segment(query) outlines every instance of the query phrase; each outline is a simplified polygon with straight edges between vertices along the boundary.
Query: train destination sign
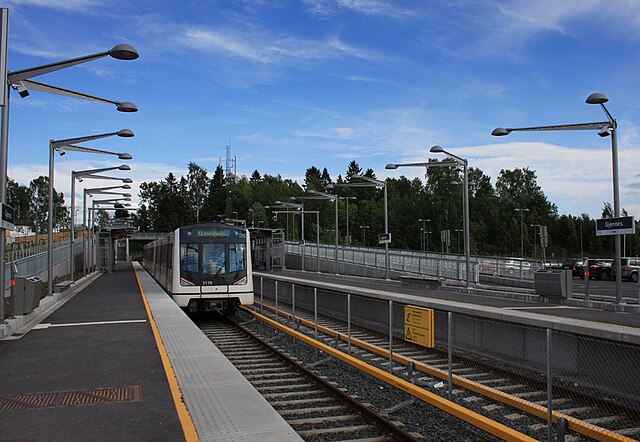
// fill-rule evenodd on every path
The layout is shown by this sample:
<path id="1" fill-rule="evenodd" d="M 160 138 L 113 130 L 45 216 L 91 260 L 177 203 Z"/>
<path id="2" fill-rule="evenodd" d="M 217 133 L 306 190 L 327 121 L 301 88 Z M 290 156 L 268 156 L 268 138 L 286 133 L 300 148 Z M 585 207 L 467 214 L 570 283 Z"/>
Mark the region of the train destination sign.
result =
<path id="1" fill-rule="evenodd" d="M 626 217 L 612 218 L 596 219 L 596 235 L 599 236 L 611 235 L 630 234 L 635 234 L 635 222 L 633 216 Z"/>
<path id="2" fill-rule="evenodd" d="M 431 348 L 434 348 L 434 311 L 431 309 L 406 305 L 404 309 L 405 324 L 405 340 L 420 345 Z"/>

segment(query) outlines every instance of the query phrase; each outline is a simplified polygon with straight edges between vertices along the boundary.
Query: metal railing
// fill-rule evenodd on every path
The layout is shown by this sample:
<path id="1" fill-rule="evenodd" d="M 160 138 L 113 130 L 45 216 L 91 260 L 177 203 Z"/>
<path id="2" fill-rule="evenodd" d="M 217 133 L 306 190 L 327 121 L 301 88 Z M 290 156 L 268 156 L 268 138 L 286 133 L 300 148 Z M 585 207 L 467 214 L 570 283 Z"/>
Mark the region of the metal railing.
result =
<path id="1" fill-rule="evenodd" d="M 462 255 L 393 249 L 389 251 L 390 270 L 405 274 L 450 279 L 461 281 L 465 280 L 465 256 Z M 528 280 L 533 280 L 533 274 L 544 266 L 540 262 L 522 260 L 518 258 L 490 257 L 471 256 L 471 268 L 472 282 L 479 283 L 479 275 L 483 274 Z M 343 263 L 384 269 L 386 264 L 384 250 L 375 248 L 347 246 L 338 246 L 338 261 Z M 328 261 L 335 260 L 335 245 L 320 244 L 319 251 L 316 244 L 308 242 L 304 245 L 289 241 L 285 244 L 285 253 L 301 256 L 304 250 L 305 260 L 312 262 L 317 258 Z M 309 264 L 309 268 L 313 268 L 313 264 Z"/>

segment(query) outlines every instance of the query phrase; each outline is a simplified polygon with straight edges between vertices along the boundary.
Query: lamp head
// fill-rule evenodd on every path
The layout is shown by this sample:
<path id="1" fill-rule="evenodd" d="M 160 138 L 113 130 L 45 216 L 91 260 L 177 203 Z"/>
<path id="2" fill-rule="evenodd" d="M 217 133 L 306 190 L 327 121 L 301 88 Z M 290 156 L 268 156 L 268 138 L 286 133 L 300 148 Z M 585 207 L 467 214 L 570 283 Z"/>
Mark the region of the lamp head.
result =
<path id="1" fill-rule="evenodd" d="M 603 104 L 609 101 L 607 96 L 601 93 L 594 93 L 587 97 L 586 102 L 588 104 Z"/>
<path id="2" fill-rule="evenodd" d="M 335 184 L 331 183 L 330 183 L 326 185 L 325 188 L 326 189 L 333 189 L 335 188 Z"/>
<path id="3" fill-rule="evenodd" d="M 441 146 L 437 145 L 430 147 L 430 152 L 433 153 L 443 153 L 444 151 L 444 150 Z"/>
<path id="4" fill-rule="evenodd" d="M 131 160 L 132 158 L 132 156 L 130 154 L 126 153 L 119 153 L 118 156 L 119 159 L 124 160 Z"/>
<path id="5" fill-rule="evenodd" d="M 123 189 L 131 189 L 131 186 L 127 185 L 119 186 Z"/>
<path id="6" fill-rule="evenodd" d="M 133 103 L 129 102 L 117 102 L 116 101 L 117 111 L 130 113 L 139 111 L 138 110 L 138 109 Z"/>
<path id="7" fill-rule="evenodd" d="M 506 128 L 498 127 L 492 131 L 491 135 L 496 136 L 505 136 L 510 134 L 511 130 Z"/>
<path id="8" fill-rule="evenodd" d="M 135 48 L 127 44 L 119 44 L 110 50 L 109 53 L 110 56 L 116 59 L 125 60 L 131 60 L 138 59 L 139 55 Z"/>
<path id="9" fill-rule="evenodd" d="M 122 180 L 124 184 L 125 183 L 133 183 L 133 180 L 130 178 L 126 178 Z"/>
<path id="10" fill-rule="evenodd" d="M 130 170 L 130 166 L 123 164 L 118 167 L 118 170 Z"/>
<path id="11" fill-rule="evenodd" d="M 385 166 L 385 169 L 392 170 L 398 169 L 398 166 L 399 165 L 390 163 Z"/>

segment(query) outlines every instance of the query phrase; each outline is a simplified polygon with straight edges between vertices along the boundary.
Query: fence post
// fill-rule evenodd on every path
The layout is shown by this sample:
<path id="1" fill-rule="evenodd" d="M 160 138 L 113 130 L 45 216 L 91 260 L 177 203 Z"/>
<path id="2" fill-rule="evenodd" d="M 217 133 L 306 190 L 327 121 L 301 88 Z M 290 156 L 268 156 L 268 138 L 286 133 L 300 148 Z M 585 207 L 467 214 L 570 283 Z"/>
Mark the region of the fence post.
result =
<path id="1" fill-rule="evenodd" d="M 292 295 L 292 316 L 295 317 L 295 284 L 292 283 L 291 285 Z"/>
<path id="2" fill-rule="evenodd" d="M 348 319 L 347 317 L 348 335 L 348 353 L 350 356 L 351 352 L 351 294 L 347 294 L 347 313 Z"/>
<path id="3" fill-rule="evenodd" d="M 448 312 L 448 381 L 449 395 L 452 396 L 452 359 L 453 335 L 452 331 L 453 329 L 453 325 L 452 312 Z"/>
<path id="4" fill-rule="evenodd" d="M 275 319 L 277 323 L 278 321 L 278 281 L 275 281 Z"/>
<path id="5" fill-rule="evenodd" d="M 393 369 L 393 302 L 391 299 L 389 302 L 389 372 L 392 373 Z"/>
<path id="6" fill-rule="evenodd" d="M 553 397 L 552 390 L 552 373 L 551 358 L 552 336 L 552 329 L 546 329 L 547 362 L 547 396 L 548 420 L 547 437 L 549 442 L 553 440 L 552 434 L 553 434 L 552 407 L 552 401 Z"/>

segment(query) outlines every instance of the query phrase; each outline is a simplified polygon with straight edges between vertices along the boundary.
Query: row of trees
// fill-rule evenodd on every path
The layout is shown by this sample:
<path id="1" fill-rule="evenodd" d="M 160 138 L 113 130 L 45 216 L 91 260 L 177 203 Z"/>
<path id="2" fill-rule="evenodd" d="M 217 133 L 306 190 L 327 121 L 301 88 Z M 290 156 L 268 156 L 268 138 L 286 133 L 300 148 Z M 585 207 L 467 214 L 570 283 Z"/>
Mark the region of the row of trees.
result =
<path id="1" fill-rule="evenodd" d="M 364 170 L 353 160 L 344 174 L 333 179 L 326 168 L 322 170 L 314 166 L 307 168 L 303 186 L 291 180 L 254 171 L 250 177 L 225 177 L 222 167 L 218 166 L 211 177 L 205 169 L 193 162 L 189 164 L 187 175 L 177 178 L 172 172 L 161 182 L 145 182 L 140 185 L 141 206 L 133 218 L 141 231 L 168 232 L 182 225 L 224 218 L 243 219 L 255 227 L 285 228 L 288 239 L 300 239 L 300 216 L 282 214 L 276 217 L 270 208 L 279 201 L 303 203 L 306 211 L 320 211 L 320 242 L 334 243 L 335 223 L 334 202 L 303 199 L 308 190 L 327 192 L 327 185 L 335 185 L 331 192 L 339 195 L 339 243 L 372 246 L 377 244 L 377 234 L 384 232 L 383 189 L 346 187 L 362 180 L 353 177 L 360 175 L 377 179 L 372 169 Z M 479 168 L 469 168 L 471 252 L 480 255 L 518 256 L 523 242 L 525 256 L 540 258 L 538 226 L 547 226 L 549 234 L 548 257 L 586 256 L 613 257 L 613 237 L 595 237 L 595 220 L 586 215 L 558 215 L 557 207 L 549 201 L 538 184 L 535 172 L 527 168 L 501 171 L 494 186 L 489 178 Z M 448 251 L 441 239 L 442 231 L 450 231 L 450 253 L 462 252 L 462 172 L 456 168 L 429 168 L 425 179 L 387 178 L 389 231 L 392 235 L 392 247 L 417 250 Z M 40 176 L 25 187 L 9 179 L 7 192 L 8 204 L 16 209 L 18 224 L 27 226 L 36 233 L 45 233 L 47 229 L 48 177 Z M 54 230 L 68 229 L 70 217 L 62 193 L 54 192 Z M 640 247 L 640 234 L 626 236 L 624 255 L 636 254 Z M 305 239 L 314 242 L 318 227 L 315 215 L 306 218 Z M 602 217 L 612 217 L 613 211 L 609 203 L 604 203 Z M 98 219 L 107 217 L 107 213 L 98 213 Z M 515 209 L 529 209 L 523 213 Z"/>
<path id="2" fill-rule="evenodd" d="M 274 216 L 270 209 L 277 201 L 303 203 L 306 210 L 320 212 L 320 242 L 333 243 L 335 232 L 334 202 L 300 199 L 309 190 L 327 192 L 327 184 L 337 185 L 330 191 L 341 197 L 356 197 L 339 199 L 339 242 L 371 246 L 377 244 L 377 234 L 384 232 L 383 189 L 369 188 L 351 188 L 339 185 L 361 182 L 357 174 L 376 179 L 373 169 L 363 170 L 357 162 L 351 161 L 344 176 L 340 175 L 333 179 L 326 168 L 322 170 L 314 166 L 307 169 L 303 186 L 291 180 L 254 171 L 250 177 L 225 177 L 222 167 L 217 167 L 211 178 L 205 169 L 193 162 L 189 164 L 188 173 L 179 179 L 171 172 L 163 181 L 143 183 L 140 189 L 141 206 L 135 217 L 140 230 L 166 232 L 186 224 L 223 218 L 239 218 L 256 227 L 285 228 L 289 239 L 300 239 L 300 216 L 286 215 Z M 556 206 L 549 201 L 538 184 L 535 172 L 527 168 L 501 171 L 494 186 L 489 178 L 479 168 L 469 168 L 471 252 L 479 255 L 520 256 L 521 242 L 524 241 L 524 254 L 529 257 L 540 257 L 538 229 L 535 225 L 547 226 L 549 234 L 548 257 L 584 256 L 613 257 L 613 237 L 595 237 L 595 220 L 584 214 L 579 216 L 559 215 Z M 424 184 L 420 179 L 409 180 L 405 177 L 387 179 L 389 231 L 392 235 L 392 247 L 420 250 L 424 243 L 429 251 L 446 251 L 440 240 L 442 231 L 450 230 L 450 252 L 462 251 L 463 236 L 455 231 L 462 231 L 462 171 L 456 168 L 429 168 Z M 316 241 L 315 215 L 306 219 L 305 240 Z M 640 248 L 640 238 L 637 234 L 627 236 L 625 254 L 631 254 Z M 610 204 L 604 203 L 602 217 L 612 217 Z M 523 225 L 516 209 L 529 209 L 523 213 Z M 422 232 L 423 223 L 418 219 L 428 219 Z M 349 223 L 347 227 L 347 206 Z"/>
<path id="3" fill-rule="evenodd" d="M 47 233 L 48 225 L 49 181 L 48 176 L 40 176 L 30 182 L 28 186 L 21 185 L 12 179 L 8 179 L 7 188 L 7 204 L 16 210 L 16 226 L 25 227 L 35 234 Z M 65 205 L 64 194 L 53 190 L 53 231 L 69 230 L 70 220 L 70 211 Z M 108 212 L 99 209 L 96 213 L 96 225 L 101 225 L 103 221 L 109 218 Z M 126 211 L 116 211 L 115 216 L 122 217 L 127 216 Z M 81 227 L 81 220 L 76 220 L 76 228 Z"/>

